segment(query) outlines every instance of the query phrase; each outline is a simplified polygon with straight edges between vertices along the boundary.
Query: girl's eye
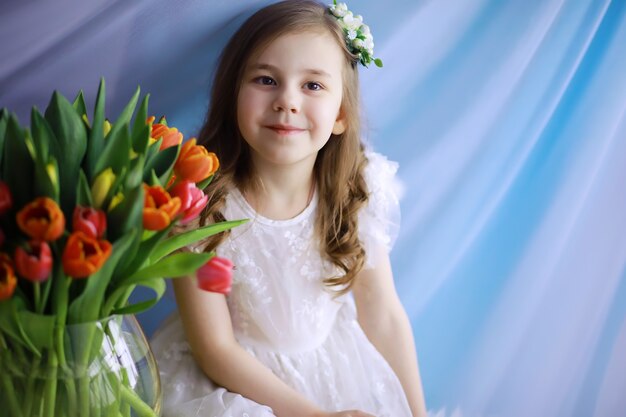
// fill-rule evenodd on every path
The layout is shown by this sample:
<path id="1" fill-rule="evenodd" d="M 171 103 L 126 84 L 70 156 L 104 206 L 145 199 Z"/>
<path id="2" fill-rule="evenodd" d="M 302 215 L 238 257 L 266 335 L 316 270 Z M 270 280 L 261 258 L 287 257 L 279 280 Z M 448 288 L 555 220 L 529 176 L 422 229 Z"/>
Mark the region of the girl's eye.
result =
<path id="1" fill-rule="evenodd" d="M 269 86 L 276 85 L 276 82 L 271 77 L 267 76 L 261 76 L 259 77 L 258 77 L 254 80 L 259 84 Z"/>
<path id="2" fill-rule="evenodd" d="M 305 87 L 309 90 L 314 91 L 318 91 L 323 89 L 322 85 L 316 82 L 307 82 L 305 85 Z"/>

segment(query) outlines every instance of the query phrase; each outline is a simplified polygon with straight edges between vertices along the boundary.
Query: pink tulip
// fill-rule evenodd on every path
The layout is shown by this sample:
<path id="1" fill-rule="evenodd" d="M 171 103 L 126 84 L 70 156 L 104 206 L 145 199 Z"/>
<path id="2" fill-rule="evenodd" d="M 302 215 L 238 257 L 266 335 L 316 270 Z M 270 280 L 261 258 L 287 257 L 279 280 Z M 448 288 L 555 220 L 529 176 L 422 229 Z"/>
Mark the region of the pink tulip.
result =
<path id="1" fill-rule="evenodd" d="M 208 202 L 208 196 L 206 195 L 192 182 L 185 180 L 180 182 L 170 189 L 169 192 L 172 197 L 179 197 L 181 201 L 181 206 L 178 213 L 183 215 L 181 222 L 182 225 L 198 217 Z"/>
<path id="2" fill-rule="evenodd" d="M 204 265 L 197 270 L 196 275 L 199 288 L 206 291 L 227 294 L 231 291 L 233 263 L 229 259 L 215 256 Z"/>

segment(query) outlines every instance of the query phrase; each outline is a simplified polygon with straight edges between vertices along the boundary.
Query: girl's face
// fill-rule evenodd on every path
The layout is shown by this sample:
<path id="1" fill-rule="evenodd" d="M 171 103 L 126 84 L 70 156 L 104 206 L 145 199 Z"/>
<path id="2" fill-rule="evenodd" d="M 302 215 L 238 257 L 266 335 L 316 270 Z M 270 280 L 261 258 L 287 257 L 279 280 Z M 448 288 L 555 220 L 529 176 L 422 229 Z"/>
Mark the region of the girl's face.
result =
<path id="1" fill-rule="evenodd" d="M 241 134 L 250 147 L 255 164 L 290 165 L 302 162 L 314 162 L 317 153 L 329 140 L 331 133 L 340 134 L 346 129 L 340 114 L 343 84 L 342 75 L 345 56 L 330 34 L 318 32 L 286 33 L 277 38 L 258 54 L 251 57 L 244 72 L 237 102 L 237 119 Z"/>

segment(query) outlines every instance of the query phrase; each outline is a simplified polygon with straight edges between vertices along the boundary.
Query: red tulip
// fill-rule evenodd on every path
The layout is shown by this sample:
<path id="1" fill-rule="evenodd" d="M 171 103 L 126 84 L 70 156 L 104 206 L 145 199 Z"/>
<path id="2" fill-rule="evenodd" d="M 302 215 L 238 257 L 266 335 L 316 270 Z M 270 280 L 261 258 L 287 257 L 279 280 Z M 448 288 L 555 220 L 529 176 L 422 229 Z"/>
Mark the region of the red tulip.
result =
<path id="1" fill-rule="evenodd" d="M 170 189 L 169 192 L 171 196 L 180 198 L 181 202 L 181 206 L 178 214 L 182 214 L 181 224 L 184 224 L 198 217 L 200 213 L 206 205 L 208 201 L 208 196 L 193 183 L 185 180 L 179 183 Z"/>
<path id="2" fill-rule="evenodd" d="M 192 182 L 197 183 L 202 181 L 215 173 L 219 166 L 219 162 L 217 157 L 214 153 L 210 152 L 202 145 L 196 145 L 196 139 L 192 138 L 184 143 L 174 167 L 175 175 L 182 180 L 188 180 Z"/>
<path id="3" fill-rule="evenodd" d="M 8 186 L 4 181 L 0 181 L 0 216 L 10 210 L 13 204 L 12 195 Z"/>
<path id="4" fill-rule="evenodd" d="M 50 246 L 44 241 L 30 241 L 28 244 L 30 248 L 26 250 L 20 246 L 15 249 L 14 259 L 16 268 L 19 275 L 27 280 L 35 282 L 43 282 L 49 278 L 52 268 L 53 261 Z"/>
<path id="5" fill-rule="evenodd" d="M 161 230 L 168 226 L 174 217 L 178 214 L 181 204 L 181 199 L 178 197 L 171 197 L 167 191 L 160 186 L 149 186 L 144 183 L 144 196 L 143 225 L 146 230 Z"/>
<path id="6" fill-rule="evenodd" d="M 62 255 L 62 264 L 65 273 L 74 278 L 84 278 L 98 271 L 104 264 L 110 255 L 112 250 L 112 244 L 106 240 L 98 240 L 88 235 L 81 231 L 77 231 L 72 233 L 69 237 Z"/>
<path id="7" fill-rule="evenodd" d="M 199 288 L 206 291 L 227 294 L 231 291 L 233 263 L 229 259 L 215 256 L 204 265 L 197 270 L 196 275 Z"/>
<path id="8" fill-rule="evenodd" d="M 73 215 L 73 231 L 81 231 L 94 238 L 101 238 L 106 228 L 106 216 L 104 211 L 89 207 L 76 206 Z"/>
<path id="9" fill-rule="evenodd" d="M 4 253 L 0 253 L 0 301 L 5 300 L 10 298 L 14 292 L 17 284 L 17 278 L 16 278 L 11 260 L 8 255 Z"/>
<path id="10" fill-rule="evenodd" d="M 63 234 L 65 227 L 65 220 L 64 215 L 55 201 L 47 197 L 39 197 L 21 209 L 17 214 L 17 222 L 21 230 L 33 239 L 38 240 L 52 241 L 57 239 Z"/>

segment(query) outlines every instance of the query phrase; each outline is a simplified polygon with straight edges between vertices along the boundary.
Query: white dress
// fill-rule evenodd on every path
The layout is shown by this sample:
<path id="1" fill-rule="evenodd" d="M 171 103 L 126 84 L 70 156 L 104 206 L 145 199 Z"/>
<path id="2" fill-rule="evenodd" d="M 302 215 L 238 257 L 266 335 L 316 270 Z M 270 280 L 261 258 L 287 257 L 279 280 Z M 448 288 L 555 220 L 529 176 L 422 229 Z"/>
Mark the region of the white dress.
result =
<path id="1" fill-rule="evenodd" d="M 235 265 L 232 290 L 227 300 L 236 339 L 243 347 L 285 382 L 323 409 L 330 411 L 359 409 L 380 417 L 411 417 L 408 403 L 398 379 L 386 361 L 369 341 L 356 320 L 356 312 L 351 294 L 336 299 L 325 287 L 321 280 L 336 273 L 335 267 L 321 258 L 314 234 L 314 221 L 318 197 L 316 192 L 308 208 L 290 220 L 271 220 L 258 215 L 236 189 L 227 196 L 224 214 L 227 219 L 251 218 L 250 222 L 234 229 L 229 237 L 218 247 L 217 254 L 231 259 Z M 163 417 L 267 417 L 274 416 L 270 408 L 216 386 L 196 366 L 183 332 L 179 317 L 175 312 L 160 328 L 150 342 L 158 362 L 164 396 Z M 359 236 L 367 251 L 377 245 L 383 245 L 390 249 L 398 223 L 398 201 L 393 187 L 396 165 L 379 154 L 367 152 L 369 162 L 364 176 L 370 192 L 370 201 L 359 215 Z M 367 258 L 365 267 L 372 267 L 376 260 Z"/>

